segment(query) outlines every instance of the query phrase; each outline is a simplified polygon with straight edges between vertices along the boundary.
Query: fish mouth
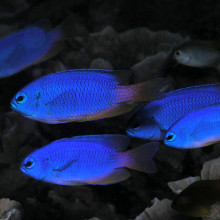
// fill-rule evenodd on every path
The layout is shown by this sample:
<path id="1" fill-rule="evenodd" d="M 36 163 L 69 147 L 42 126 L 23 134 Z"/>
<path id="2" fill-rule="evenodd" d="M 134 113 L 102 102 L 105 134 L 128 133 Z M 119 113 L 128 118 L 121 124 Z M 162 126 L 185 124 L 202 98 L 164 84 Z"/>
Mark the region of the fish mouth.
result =
<path id="1" fill-rule="evenodd" d="M 14 103 L 10 103 L 10 108 L 15 111 L 18 112 L 25 117 L 29 117 L 34 115 L 37 113 L 28 114 L 21 112 L 17 110 L 17 105 Z"/>
<path id="2" fill-rule="evenodd" d="M 133 136 L 133 132 L 134 133 L 132 129 L 128 129 L 127 128 L 126 133 L 128 136 Z"/>
<path id="3" fill-rule="evenodd" d="M 26 170 L 25 169 L 21 164 L 20 169 L 23 173 L 26 173 Z"/>
<path id="4" fill-rule="evenodd" d="M 12 110 L 16 110 L 16 104 L 12 103 L 10 103 L 10 107 Z"/>

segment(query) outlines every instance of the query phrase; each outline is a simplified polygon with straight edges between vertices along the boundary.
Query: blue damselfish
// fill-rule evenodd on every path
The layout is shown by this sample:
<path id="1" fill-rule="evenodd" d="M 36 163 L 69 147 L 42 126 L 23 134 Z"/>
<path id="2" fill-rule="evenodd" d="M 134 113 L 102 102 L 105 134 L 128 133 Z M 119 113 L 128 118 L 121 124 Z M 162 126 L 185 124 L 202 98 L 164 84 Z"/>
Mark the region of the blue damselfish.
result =
<path id="1" fill-rule="evenodd" d="M 204 85 L 189 87 L 169 92 L 164 94 L 165 98 L 158 100 L 152 101 L 146 104 L 141 110 L 136 113 L 130 121 L 127 130 L 127 134 L 134 137 L 145 139 L 158 140 L 162 140 L 164 137 L 164 131 L 166 131 L 178 120 L 182 117 L 190 112 L 201 108 L 210 105 L 216 104 L 220 104 L 220 84 L 207 84 L 209 85 Z"/>
<path id="2" fill-rule="evenodd" d="M 130 102 L 147 101 L 163 97 L 163 94 L 159 91 L 168 85 L 165 79 L 159 79 L 132 85 L 127 85 L 128 71 L 117 71 L 103 70 L 83 69 L 81 70 L 70 70 L 47 75 L 36 80 L 29 84 L 18 92 L 12 100 L 11 103 L 11 108 L 29 118 L 48 123 L 63 123 L 73 121 L 87 121 L 116 116 L 127 112 L 133 109 L 134 105 Z"/>
<path id="3" fill-rule="evenodd" d="M 50 58 L 60 51 L 64 45 L 64 40 L 71 32 L 71 25 L 73 25 L 73 16 L 70 16 L 68 19 L 54 29 L 52 29 L 49 20 L 45 19 L 31 26 L 19 31 L 12 34 L 0 40 L 0 54 L 1 52 L 0 61 L 0 77 L 7 77 L 16 73 L 31 65 L 35 64 Z"/>
<path id="4" fill-rule="evenodd" d="M 80 185 L 84 184 L 103 185 L 111 184 L 126 180 L 130 175 L 128 168 L 147 173 L 151 173 L 156 172 L 156 167 L 152 159 L 157 151 L 158 146 L 158 142 L 153 142 L 128 151 L 126 149 L 129 143 L 129 138 L 123 135 L 90 135 L 86 136 L 79 136 L 71 138 L 67 138 L 55 141 L 32 153 L 25 158 L 20 167 L 22 172 L 36 179 L 61 185 Z"/>
<path id="5" fill-rule="evenodd" d="M 197 148 L 207 146 L 215 143 L 220 141 L 220 105 L 214 105 L 206 107 L 194 111 L 184 116 L 179 120 L 167 131 L 164 139 L 164 143 L 169 146 L 173 147 L 182 148 Z"/>

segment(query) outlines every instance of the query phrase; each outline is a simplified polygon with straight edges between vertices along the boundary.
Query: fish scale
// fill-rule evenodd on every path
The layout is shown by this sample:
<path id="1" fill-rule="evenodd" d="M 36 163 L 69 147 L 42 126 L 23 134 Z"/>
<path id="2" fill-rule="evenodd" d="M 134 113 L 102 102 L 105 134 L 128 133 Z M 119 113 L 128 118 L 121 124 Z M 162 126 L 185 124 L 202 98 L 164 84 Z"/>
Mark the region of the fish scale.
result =
<path id="1" fill-rule="evenodd" d="M 169 146 L 173 147 L 184 148 L 194 148 L 207 146 L 220 141 L 220 104 L 216 105 L 212 105 L 201 108 L 196 110 L 189 113 L 184 116 L 173 125 L 167 132 L 164 139 L 164 143 Z"/>
<path id="2" fill-rule="evenodd" d="M 129 124 L 127 130 L 128 135 L 141 138 L 155 140 L 162 140 L 164 135 L 162 131 L 167 130 L 178 120 L 186 114 L 190 112 L 206 106 L 216 104 L 220 104 L 220 84 L 209 84 L 207 85 L 195 86 L 177 90 L 165 94 L 165 98 L 160 100 L 155 100 L 148 103 L 139 111 L 134 115 Z M 152 132 L 152 128 L 154 129 Z"/>
<path id="3" fill-rule="evenodd" d="M 116 134 L 112 135 L 107 134 L 105 135 L 89 135 L 63 139 L 55 141 L 31 153 L 25 158 L 20 167 L 22 172 L 34 178 L 48 182 L 63 185 L 72 185 L 93 184 L 104 185 L 116 183 L 125 180 L 130 177 L 130 172 L 125 168 L 135 169 L 147 173 L 151 173 L 156 171 L 156 167 L 152 160 L 152 158 L 157 151 L 159 143 L 150 143 L 134 149 L 127 151 L 126 150 L 129 140 L 126 136 Z"/>
<path id="4" fill-rule="evenodd" d="M 163 107 L 163 111 L 153 113 L 153 116 L 155 120 L 158 124 L 163 125 L 163 129 L 165 130 L 169 129 L 169 127 L 181 117 L 187 113 L 197 109 L 211 104 L 220 103 L 220 93 L 218 94 L 199 94 L 194 96 L 192 93 L 190 97 L 175 97 L 173 101 L 170 97 L 167 101 L 165 98 L 164 102 L 166 103 L 165 105 L 161 104 L 164 108 Z M 172 117 L 168 117 L 168 115 L 172 115 Z M 169 107 L 171 103 L 172 107 Z M 164 119 L 167 117 L 167 121 Z M 182 99 L 182 101 L 179 100 Z"/>
<path id="5" fill-rule="evenodd" d="M 153 80 L 133 85 L 120 85 L 127 83 L 126 78 L 128 78 L 125 71 L 118 71 L 86 69 L 80 70 L 70 70 L 47 75 L 40 78 L 32 82 L 19 91 L 13 98 L 11 102 L 12 109 L 19 112 L 29 118 L 52 124 L 69 122 L 74 121 L 82 121 L 95 120 L 103 118 L 113 117 L 131 111 L 134 106 L 129 105 L 130 102 L 138 102 L 151 100 L 157 98 L 161 98 L 163 95 L 160 89 L 167 86 L 166 80 L 162 79 Z"/>
<path id="6" fill-rule="evenodd" d="M 97 146 L 95 146 L 90 144 L 86 146 L 81 146 L 81 145 L 75 149 L 77 155 L 79 155 L 78 159 L 80 159 L 80 163 L 74 163 L 71 167 L 71 169 L 66 169 L 66 171 L 64 170 L 60 176 L 61 177 L 72 176 L 72 173 L 76 172 L 76 168 L 78 169 L 77 173 L 75 173 L 74 177 L 76 177 L 71 180 L 75 181 L 79 181 L 85 179 L 85 177 L 89 179 L 92 178 L 89 176 L 95 177 L 96 175 L 100 175 L 106 170 L 113 168 L 117 166 L 114 162 L 109 154 L 112 151 L 107 151 L 106 149 L 100 150 L 102 151 L 97 151 Z M 68 153 L 72 156 L 72 151 L 68 152 L 62 151 L 64 152 L 58 152 L 65 155 Z M 70 159 L 65 157 L 64 156 L 63 161 L 67 161 Z M 104 162 L 106 165 L 105 167 L 101 167 Z M 83 155 L 86 157 L 81 157 L 79 156 Z M 79 175 L 81 176 L 77 176 L 77 174 Z"/>

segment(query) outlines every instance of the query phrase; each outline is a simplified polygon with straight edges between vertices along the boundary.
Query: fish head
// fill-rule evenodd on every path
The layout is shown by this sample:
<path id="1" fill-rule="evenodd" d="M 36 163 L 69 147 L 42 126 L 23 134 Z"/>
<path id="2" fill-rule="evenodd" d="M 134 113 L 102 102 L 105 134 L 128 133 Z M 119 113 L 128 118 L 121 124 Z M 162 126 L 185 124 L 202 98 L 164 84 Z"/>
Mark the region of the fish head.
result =
<path id="1" fill-rule="evenodd" d="M 181 47 L 177 49 L 173 52 L 173 56 L 174 60 L 181 64 L 189 66 L 193 66 L 191 65 L 192 61 L 192 56 L 191 51 L 190 51 L 186 48 L 182 47 L 181 49 Z"/>
<path id="2" fill-rule="evenodd" d="M 128 136 L 133 137 L 145 139 L 147 138 L 147 128 L 148 127 L 144 126 L 144 124 L 135 123 L 132 125 L 130 124 L 128 128 L 126 130 L 127 135 L 130 135 Z"/>
<path id="3" fill-rule="evenodd" d="M 36 114 L 39 110 L 40 104 L 41 94 L 40 90 L 34 88 L 34 87 L 27 85 L 29 86 L 27 86 L 19 91 L 12 99 L 10 103 L 10 105 L 13 110 L 18 112 L 27 117 L 30 117 Z"/>
<path id="4" fill-rule="evenodd" d="M 130 120 L 126 130 L 127 135 L 128 135 L 135 138 L 145 139 L 149 139 L 156 140 L 160 139 L 162 134 L 158 125 L 153 118 L 144 118 L 142 114 L 137 114 L 133 116 L 131 120 Z"/>
<path id="5" fill-rule="evenodd" d="M 210 207 L 206 204 L 208 203 L 203 203 L 202 200 L 195 196 L 197 195 L 193 192 L 188 191 L 187 193 L 184 193 L 184 189 L 181 193 L 174 198 L 171 204 L 171 208 L 178 212 L 188 216 L 195 217 L 201 217 L 204 215 L 208 214 L 209 208 Z"/>
<path id="6" fill-rule="evenodd" d="M 194 207 L 194 205 L 191 198 L 189 196 L 185 195 L 182 195 L 181 193 L 175 197 L 171 204 L 171 208 L 181 213 L 185 213 L 184 214 L 188 213 L 190 208 L 193 207 Z"/>
<path id="7" fill-rule="evenodd" d="M 188 149 L 186 148 L 191 148 L 195 147 L 193 145 L 195 141 L 193 137 L 191 136 L 189 131 L 185 128 L 178 127 L 178 123 L 176 127 L 174 124 L 174 127 L 167 131 L 164 138 L 164 144 L 168 145 L 167 146 L 179 148 L 183 148 Z"/>
<path id="8" fill-rule="evenodd" d="M 129 122 L 126 130 L 127 135 L 131 136 L 129 137 L 134 137 L 143 139 L 147 139 L 148 137 L 148 127 L 141 115 L 142 114 L 137 114 L 133 116 Z"/>
<path id="9" fill-rule="evenodd" d="M 25 174 L 32 177 L 33 178 L 40 180 L 45 180 L 47 177 L 49 169 L 49 158 L 40 156 L 38 153 L 34 153 L 32 154 L 27 156 L 23 161 L 20 166 L 20 170 Z"/>

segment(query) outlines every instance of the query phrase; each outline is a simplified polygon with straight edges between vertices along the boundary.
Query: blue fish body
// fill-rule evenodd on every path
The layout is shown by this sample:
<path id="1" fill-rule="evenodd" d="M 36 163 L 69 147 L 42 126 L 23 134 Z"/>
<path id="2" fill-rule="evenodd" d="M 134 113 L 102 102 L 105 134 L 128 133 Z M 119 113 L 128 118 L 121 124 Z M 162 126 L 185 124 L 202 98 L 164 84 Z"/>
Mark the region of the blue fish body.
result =
<path id="1" fill-rule="evenodd" d="M 160 97 L 161 94 L 158 90 L 164 82 L 163 80 L 158 80 L 127 86 L 122 85 L 122 78 L 128 75 L 126 71 L 94 70 L 84 69 L 86 70 L 72 70 L 55 73 L 40 78 L 29 84 L 18 92 L 12 100 L 11 105 L 14 110 L 19 112 L 25 116 L 33 119 L 48 123 L 63 123 L 73 121 L 85 121 L 116 116 L 127 112 L 134 108 L 127 102 L 138 101 L 142 101 L 142 99 L 150 99 Z M 155 95 L 145 91 L 150 89 L 156 90 Z"/>
<path id="2" fill-rule="evenodd" d="M 213 105 L 206 107 L 193 111 L 188 114 L 184 116 L 179 120 L 167 131 L 164 139 L 164 143 L 168 146 L 179 148 L 197 148 L 207 146 L 215 143 L 220 141 L 220 105 Z"/>
<path id="3" fill-rule="evenodd" d="M 25 158 L 20 167 L 22 172 L 36 179 L 61 185 L 80 185 L 85 184 L 104 185 L 116 183 L 125 180 L 130 176 L 130 172 L 125 167 L 126 167 L 149 173 L 155 172 L 156 168 L 152 160 L 152 158 L 157 151 L 158 143 L 153 143 L 129 151 L 125 151 L 129 143 L 129 138 L 122 135 L 89 135 L 87 136 L 81 136 L 55 141 L 32 153 Z"/>
<path id="4" fill-rule="evenodd" d="M 182 117 L 190 112 L 201 108 L 210 105 L 216 104 L 220 104 L 220 84 L 209 84 L 205 85 L 189 87 L 169 92 L 164 94 L 165 98 L 159 100 L 155 100 L 148 103 L 139 111 L 135 114 L 129 123 L 127 130 L 127 134 L 130 136 L 145 139 L 158 140 L 162 140 L 164 137 L 164 131 L 168 130 L 174 123 Z"/>
<path id="5" fill-rule="evenodd" d="M 60 25 L 56 28 L 52 29 L 49 20 L 43 20 L 35 24 L 22 30 L 16 32 L 0 40 L 0 50 L 1 54 L 0 59 L 0 77 L 7 77 L 16 73 L 31 65 L 38 63 L 47 59 L 51 57 L 57 53 L 64 46 L 62 41 L 65 37 L 67 35 L 62 28 L 62 25 Z M 66 26 L 70 19 L 66 19 L 68 20 L 64 22 Z"/>

